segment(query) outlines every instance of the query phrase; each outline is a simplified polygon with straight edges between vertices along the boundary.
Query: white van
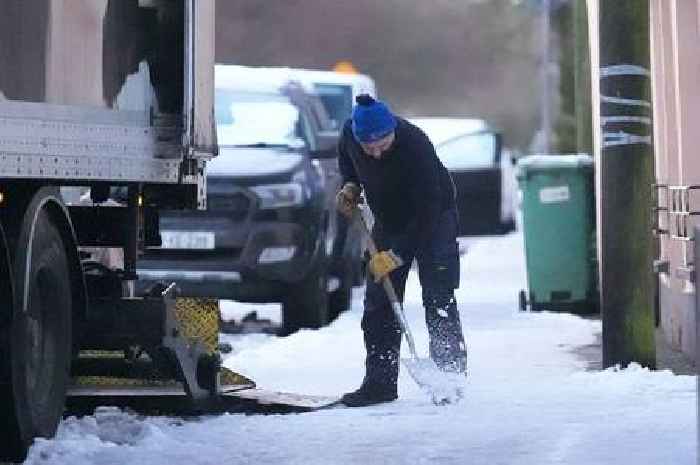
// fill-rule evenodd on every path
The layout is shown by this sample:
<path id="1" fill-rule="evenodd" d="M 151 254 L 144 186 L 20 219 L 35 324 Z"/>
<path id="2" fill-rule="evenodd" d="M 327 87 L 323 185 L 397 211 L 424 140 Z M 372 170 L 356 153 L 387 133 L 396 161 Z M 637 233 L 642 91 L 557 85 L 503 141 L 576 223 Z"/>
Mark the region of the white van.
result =
<path id="1" fill-rule="evenodd" d="M 331 71 L 306 70 L 301 69 L 288 69 L 289 74 L 304 86 L 311 88 L 322 100 L 330 117 L 335 122 L 338 130 L 351 114 L 355 97 L 361 94 L 368 94 L 376 98 L 376 88 L 374 80 L 369 76 L 361 74 L 350 74 Z"/>
<path id="2" fill-rule="evenodd" d="M 269 82 L 270 80 L 280 82 L 296 81 L 308 92 L 319 96 L 336 130 L 340 130 L 342 125 L 351 114 L 355 97 L 365 93 L 376 97 L 376 89 L 374 80 L 366 75 L 341 73 L 333 71 L 300 69 L 281 67 L 250 67 L 234 65 L 217 66 L 217 76 L 225 73 L 231 79 L 236 79 L 253 83 L 263 80 Z"/>

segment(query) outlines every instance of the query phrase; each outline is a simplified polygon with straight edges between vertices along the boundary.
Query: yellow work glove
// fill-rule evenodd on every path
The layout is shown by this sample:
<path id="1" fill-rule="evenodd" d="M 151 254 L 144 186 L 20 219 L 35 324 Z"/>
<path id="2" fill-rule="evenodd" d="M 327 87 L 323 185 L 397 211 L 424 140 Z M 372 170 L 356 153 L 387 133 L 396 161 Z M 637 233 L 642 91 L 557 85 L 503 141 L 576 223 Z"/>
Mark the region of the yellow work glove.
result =
<path id="1" fill-rule="evenodd" d="M 341 190 L 336 194 L 336 207 L 342 214 L 348 218 L 352 218 L 353 212 L 358 205 L 363 202 L 361 195 L 361 189 L 357 184 L 350 182 L 344 184 Z"/>
<path id="2" fill-rule="evenodd" d="M 371 257 L 368 265 L 371 272 L 374 277 L 375 282 L 379 282 L 383 278 L 397 268 L 401 266 L 403 262 L 399 256 L 395 254 L 391 249 L 387 251 L 382 251 L 378 252 Z"/>

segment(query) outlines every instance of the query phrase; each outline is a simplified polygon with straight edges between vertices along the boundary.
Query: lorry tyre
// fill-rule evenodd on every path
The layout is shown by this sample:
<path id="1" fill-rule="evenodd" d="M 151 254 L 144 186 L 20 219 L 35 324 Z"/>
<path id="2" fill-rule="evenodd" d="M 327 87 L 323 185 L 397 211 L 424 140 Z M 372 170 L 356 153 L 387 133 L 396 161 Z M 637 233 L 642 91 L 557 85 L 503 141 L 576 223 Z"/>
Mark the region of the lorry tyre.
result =
<path id="1" fill-rule="evenodd" d="M 16 239 L 13 272 L 16 282 L 13 313 L 9 332 L 3 342 L 10 358 L 3 360 L 2 398 L 5 422 L 9 422 L 11 437 L 2 439 L 9 451 L 9 460 L 22 460 L 34 437 L 53 437 L 63 413 L 66 393 L 69 381 L 72 352 L 72 291 L 69 262 L 62 236 L 54 223 L 48 210 L 41 202 L 35 201 L 30 204 Z"/>
<path id="2" fill-rule="evenodd" d="M 329 322 L 329 304 L 327 262 L 325 248 L 321 247 L 317 258 L 305 278 L 300 282 L 293 285 L 283 301 L 282 308 L 282 316 L 283 322 L 282 335 L 288 335 L 302 328 L 321 328 Z"/>

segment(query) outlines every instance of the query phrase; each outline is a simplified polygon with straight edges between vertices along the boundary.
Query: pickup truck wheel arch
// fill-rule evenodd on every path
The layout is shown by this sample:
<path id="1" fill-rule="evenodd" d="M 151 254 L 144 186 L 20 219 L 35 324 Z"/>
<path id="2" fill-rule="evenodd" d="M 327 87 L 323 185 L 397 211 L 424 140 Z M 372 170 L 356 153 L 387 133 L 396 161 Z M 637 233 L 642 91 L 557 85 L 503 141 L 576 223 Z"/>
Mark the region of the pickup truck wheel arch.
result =
<path id="1" fill-rule="evenodd" d="M 316 256 L 307 274 L 302 280 L 291 287 L 282 302 L 283 326 L 282 335 L 288 335 L 301 328 L 319 328 L 327 324 L 329 320 L 329 295 L 327 291 L 328 275 L 328 259 L 325 246 L 325 231 L 319 241 L 322 247 L 318 247 Z"/>

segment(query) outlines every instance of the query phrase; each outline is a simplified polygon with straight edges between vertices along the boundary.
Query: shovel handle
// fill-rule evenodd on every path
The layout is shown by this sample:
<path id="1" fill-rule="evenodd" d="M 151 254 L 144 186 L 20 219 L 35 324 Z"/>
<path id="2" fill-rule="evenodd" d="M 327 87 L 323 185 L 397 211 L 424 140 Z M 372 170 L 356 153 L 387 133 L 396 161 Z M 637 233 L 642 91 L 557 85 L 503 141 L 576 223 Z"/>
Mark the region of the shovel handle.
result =
<path id="1" fill-rule="evenodd" d="M 392 282 L 388 274 L 381 279 L 383 287 L 403 333 L 407 341 L 411 355 L 417 359 L 417 354 L 414 341 L 406 319 L 402 304 L 399 300 Z M 378 253 L 378 249 L 360 209 L 356 207 L 353 211 L 352 220 L 360 229 L 367 240 L 368 249 L 371 257 Z"/>

